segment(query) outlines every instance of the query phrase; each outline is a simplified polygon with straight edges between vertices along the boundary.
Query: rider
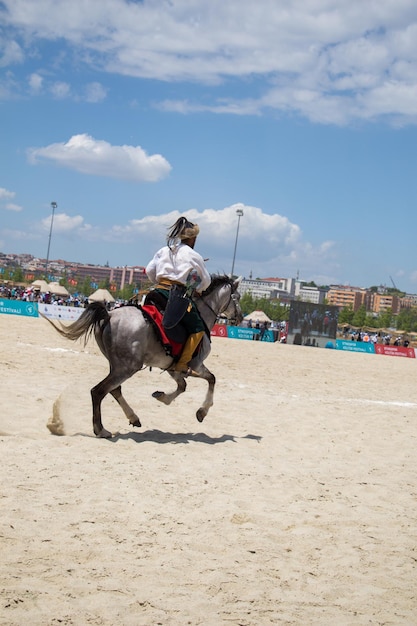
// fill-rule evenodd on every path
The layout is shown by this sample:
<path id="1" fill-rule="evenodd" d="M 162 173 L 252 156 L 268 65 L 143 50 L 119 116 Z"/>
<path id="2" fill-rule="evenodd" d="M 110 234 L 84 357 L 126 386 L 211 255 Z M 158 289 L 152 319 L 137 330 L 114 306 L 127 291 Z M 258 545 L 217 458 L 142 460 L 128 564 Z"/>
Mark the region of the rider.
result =
<path id="1" fill-rule="evenodd" d="M 171 286 L 177 284 L 188 286 L 192 285 L 200 293 L 206 290 L 212 281 L 210 275 L 205 267 L 204 260 L 194 249 L 196 239 L 199 233 L 199 226 L 189 221 L 184 217 L 180 217 L 168 230 L 167 245 L 160 249 L 146 267 L 146 274 L 153 283 L 157 283 L 156 289 L 168 299 Z M 191 299 L 191 307 L 184 315 L 181 321 L 189 335 L 181 353 L 179 360 L 174 367 L 175 371 L 186 373 L 190 370 L 188 365 L 194 353 L 205 334 L 205 328 L 194 301 Z"/>

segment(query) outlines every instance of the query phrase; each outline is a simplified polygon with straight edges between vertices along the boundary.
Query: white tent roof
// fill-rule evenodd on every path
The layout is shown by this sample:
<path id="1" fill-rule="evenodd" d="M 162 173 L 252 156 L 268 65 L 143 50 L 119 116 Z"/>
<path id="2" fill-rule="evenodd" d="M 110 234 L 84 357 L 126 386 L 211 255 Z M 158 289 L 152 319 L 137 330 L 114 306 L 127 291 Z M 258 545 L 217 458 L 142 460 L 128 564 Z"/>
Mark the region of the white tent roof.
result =
<path id="1" fill-rule="evenodd" d="M 47 282 L 44 280 L 39 279 L 34 281 L 31 285 L 32 289 L 38 290 L 42 293 L 45 293 L 49 291 L 49 287 Z"/>
<path id="2" fill-rule="evenodd" d="M 111 293 L 106 289 L 99 289 L 89 296 L 88 301 L 91 302 L 115 302 L 115 300 Z"/>
<path id="3" fill-rule="evenodd" d="M 69 294 L 68 290 L 63 286 L 56 282 L 50 282 L 48 286 L 48 291 L 53 294 L 60 296 L 68 296 Z"/>
<path id="4" fill-rule="evenodd" d="M 271 322 L 272 320 L 261 310 L 256 310 L 251 313 L 245 316 L 243 320 L 251 320 L 256 322 L 257 320 L 261 322 Z"/>

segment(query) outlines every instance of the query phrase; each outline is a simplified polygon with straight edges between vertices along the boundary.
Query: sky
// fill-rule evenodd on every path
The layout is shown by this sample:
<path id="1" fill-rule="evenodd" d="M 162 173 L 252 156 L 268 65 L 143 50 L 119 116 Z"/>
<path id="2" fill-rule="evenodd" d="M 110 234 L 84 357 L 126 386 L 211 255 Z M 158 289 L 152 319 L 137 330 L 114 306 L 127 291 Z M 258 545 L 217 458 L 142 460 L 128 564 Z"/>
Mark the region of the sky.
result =
<path id="1" fill-rule="evenodd" d="M 56 203 L 48 258 L 110 266 L 146 265 L 156 250 L 164 245 L 168 227 L 182 214 L 201 227 L 196 246 L 211 273 L 233 273 L 248 278 L 298 278 L 321 285 L 394 286 L 409 293 L 417 293 L 417 0 L 165 0 L 0 0 L 0 252 L 47 257 L 52 214 L 52 201 Z"/>

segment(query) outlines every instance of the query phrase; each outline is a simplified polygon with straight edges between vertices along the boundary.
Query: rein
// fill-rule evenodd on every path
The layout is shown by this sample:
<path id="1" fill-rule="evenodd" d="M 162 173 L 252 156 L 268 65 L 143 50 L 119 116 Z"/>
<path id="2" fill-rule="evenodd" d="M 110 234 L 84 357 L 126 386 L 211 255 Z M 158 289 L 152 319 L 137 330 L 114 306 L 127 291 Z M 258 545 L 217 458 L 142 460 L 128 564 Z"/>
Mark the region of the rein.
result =
<path id="1" fill-rule="evenodd" d="M 223 313 L 221 311 L 217 312 L 204 300 L 203 296 L 199 296 L 200 301 L 210 310 L 213 315 L 215 319 L 220 315 Z M 223 311 L 227 310 L 232 300 L 235 304 L 236 299 L 236 295 L 232 292 L 232 285 L 228 284 L 230 288 L 230 293 L 229 300 L 227 304 L 224 308 Z"/>

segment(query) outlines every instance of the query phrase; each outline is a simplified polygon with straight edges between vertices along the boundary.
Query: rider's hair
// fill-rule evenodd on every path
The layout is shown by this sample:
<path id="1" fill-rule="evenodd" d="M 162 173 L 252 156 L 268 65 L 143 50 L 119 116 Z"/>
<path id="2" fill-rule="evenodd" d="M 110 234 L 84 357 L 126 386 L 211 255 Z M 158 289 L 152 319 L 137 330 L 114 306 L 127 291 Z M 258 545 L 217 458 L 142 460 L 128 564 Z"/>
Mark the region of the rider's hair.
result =
<path id="1" fill-rule="evenodd" d="M 176 245 L 180 242 L 188 239 L 192 239 L 196 238 L 199 233 L 199 229 L 198 225 L 193 223 L 189 221 L 184 217 L 180 217 L 168 230 L 167 241 L 169 247 L 172 247 Z"/>

